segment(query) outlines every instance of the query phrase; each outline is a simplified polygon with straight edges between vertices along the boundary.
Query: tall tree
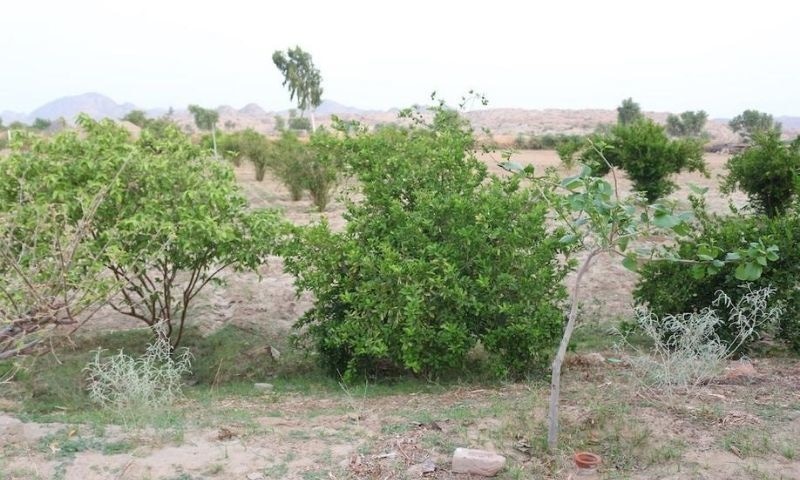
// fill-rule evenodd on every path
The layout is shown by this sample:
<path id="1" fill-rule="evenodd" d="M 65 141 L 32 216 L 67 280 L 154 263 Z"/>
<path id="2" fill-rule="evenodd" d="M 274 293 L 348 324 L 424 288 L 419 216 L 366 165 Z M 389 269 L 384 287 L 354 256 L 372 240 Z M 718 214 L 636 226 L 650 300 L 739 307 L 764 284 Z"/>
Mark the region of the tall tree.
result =
<path id="1" fill-rule="evenodd" d="M 218 158 L 216 137 L 215 134 L 215 127 L 219 117 L 219 113 L 215 110 L 203 108 L 197 105 L 189 105 L 188 109 L 194 118 L 195 124 L 199 129 L 204 130 L 211 131 L 212 137 L 214 154 L 215 158 Z"/>
<path id="2" fill-rule="evenodd" d="M 635 122 L 643 117 L 639 104 L 634 102 L 632 98 L 628 98 L 623 100 L 621 105 L 617 108 L 618 116 L 618 124 L 625 125 Z"/>
<path id="3" fill-rule="evenodd" d="M 303 112 L 310 110 L 311 127 L 313 132 L 315 128 L 314 109 L 321 104 L 321 96 L 323 92 L 321 85 L 322 78 L 319 70 L 314 66 L 311 55 L 298 46 L 289 49 L 285 52 L 275 51 L 271 59 L 284 77 L 283 86 L 288 86 L 290 98 L 297 101 L 298 108 Z"/>

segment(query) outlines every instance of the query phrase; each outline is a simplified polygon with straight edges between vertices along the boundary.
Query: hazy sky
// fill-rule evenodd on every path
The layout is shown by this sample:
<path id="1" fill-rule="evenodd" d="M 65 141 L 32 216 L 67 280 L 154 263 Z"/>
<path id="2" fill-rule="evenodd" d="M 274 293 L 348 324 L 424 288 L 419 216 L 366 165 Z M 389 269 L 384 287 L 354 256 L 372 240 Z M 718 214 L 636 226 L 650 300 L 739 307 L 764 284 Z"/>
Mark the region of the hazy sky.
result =
<path id="1" fill-rule="evenodd" d="M 444 2 L 436 1 L 285 1 L 20 0 L 3 2 L 0 12 L 0 109 L 27 112 L 57 97 L 94 91 L 147 108 L 199 104 L 242 106 L 253 101 L 272 111 L 292 105 L 271 60 L 272 51 L 298 45 L 311 53 L 323 76 L 324 98 L 363 108 L 387 109 L 425 102 L 435 89 L 454 102 L 471 87 L 486 94 L 492 107 L 549 108 L 611 108 L 630 95 L 649 111 L 704 109 L 713 117 L 734 115 L 749 107 L 779 115 L 800 113 L 800 44 L 799 35 L 800 2 L 789 0 L 730 1 L 674 0 L 661 2 L 598 0 Z"/>

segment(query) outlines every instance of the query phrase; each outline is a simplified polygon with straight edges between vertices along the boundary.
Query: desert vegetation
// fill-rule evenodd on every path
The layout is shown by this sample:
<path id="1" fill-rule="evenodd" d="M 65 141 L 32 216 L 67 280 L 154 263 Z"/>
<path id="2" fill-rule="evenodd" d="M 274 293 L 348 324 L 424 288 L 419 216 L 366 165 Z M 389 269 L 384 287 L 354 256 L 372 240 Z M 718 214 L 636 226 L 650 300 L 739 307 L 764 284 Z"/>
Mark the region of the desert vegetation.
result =
<path id="1" fill-rule="evenodd" d="M 799 471 L 797 446 L 800 375 L 799 212 L 800 140 L 784 143 L 771 117 L 746 112 L 735 125 L 746 134 L 747 148 L 732 156 L 703 155 L 705 111 L 689 111 L 657 124 L 630 97 L 619 106 L 617 124 L 591 135 L 521 136 L 518 147 L 550 151 L 498 152 L 485 145 L 460 110 L 435 99 L 433 107 L 404 109 L 395 123 L 376 128 L 337 119 L 328 127 L 317 126 L 312 112 L 321 103 L 321 74 L 300 47 L 272 56 L 301 112 L 270 137 L 251 129 L 216 131 L 217 111 L 191 106 L 197 128 L 209 134 L 190 136 L 169 119 L 132 111 L 123 119 L 141 128 L 133 134 L 113 121 L 80 117 L 75 128 L 44 135 L 34 129 L 16 130 L 0 160 L 0 395 L 7 434 L 0 469 L 5 478 L 417 478 L 471 478 L 447 470 L 455 446 L 488 448 L 508 457 L 501 478 L 569 478 L 574 452 L 590 450 L 602 455 L 601 478 L 662 478 L 689 475 L 712 478 L 795 478 Z M 591 306 L 620 294 L 631 300 L 611 308 Z M 86 467 L 99 456 L 104 466 Z"/>

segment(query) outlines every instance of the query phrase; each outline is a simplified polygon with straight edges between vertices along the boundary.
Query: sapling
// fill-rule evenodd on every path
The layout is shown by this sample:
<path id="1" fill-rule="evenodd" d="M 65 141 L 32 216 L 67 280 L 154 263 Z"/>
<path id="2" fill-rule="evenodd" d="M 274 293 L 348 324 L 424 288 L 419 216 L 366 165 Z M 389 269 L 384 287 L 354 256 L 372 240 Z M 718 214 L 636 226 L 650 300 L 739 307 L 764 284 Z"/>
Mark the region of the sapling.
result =
<path id="1" fill-rule="evenodd" d="M 640 261 L 659 260 L 685 262 L 700 266 L 700 273 L 716 273 L 726 262 L 739 262 L 744 268 L 737 269 L 737 276 L 746 281 L 762 271 L 752 266 L 766 264 L 767 260 L 775 260 L 778 256 L 772 247 L 764 247 L 763 242 L 751 243 L 752 248 L 728 253 L 700 244 L 695 258 L 679 258 L 669 249 L 662 247 L 648 249 L 631 247 L 631 243 L 657 232 L 666 233 L 674 238 L 682 237 L 690 231 L 691 212 L 675 213 L 675 203 L 664 200 L 649 204 L 639 195 L 623 197 L 620 192 L 615 170 L 605 157 L 603 144 L 591 144 L 598 157 L 603 160 L 610 171 L 613 184 L 592 174 L 592 169 L 584 165 L 579 174 L 559 180 L 552 171 L 544 176 L 536 177 L 531 166 L 524 168 L 507 160 L 500 165 L 507 170 L 526 176 L 549 202 L 559 224 L 570 232 L 561 238 L 562 242 L 588 253 L 579 265 L 570 296 L 566 327 L 552 364 L 551 389 L 549 408 L 548 445 L 551 450 L 556 448 L 559 433 L 558 412 L 560 390 L 561 368 L 573 333 L 577 323 L 582 281 L 597 257 L 608 254 L 621 257 L 623 266 L 635 271 Z M 702 190 L 696 188 L 696 193 L 701 194 Z"/>

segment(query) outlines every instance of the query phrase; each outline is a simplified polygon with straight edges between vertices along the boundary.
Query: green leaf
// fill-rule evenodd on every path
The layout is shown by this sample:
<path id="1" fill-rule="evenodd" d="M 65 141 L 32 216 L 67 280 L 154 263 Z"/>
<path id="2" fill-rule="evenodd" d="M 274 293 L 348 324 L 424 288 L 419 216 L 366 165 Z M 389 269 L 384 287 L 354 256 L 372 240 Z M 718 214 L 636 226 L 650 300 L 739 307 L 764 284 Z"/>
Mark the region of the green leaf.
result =
<path id="1" fill-rule="evenodd" d="M 559 243 L 565 244 L 569 244 L 574 242 L 576 237 L 572 234 L 566 234 L 559 239 Z"/>
<path id="2" fill-rule="evenodd" d="M 689 183 L 689 187 L 692 192 L 699 195 L 704 195 L 708 192 L 709 188 L 710 187 L 702 187 L 692 183 Z"/>
<path id="3" fill-rule="evenodd" d="M 632 254 L 628 254 L 622 262 L 623 267 L 633 272 L 638 272 L 638 264 L 636 256 Z"/>
<path id="4" fill-rule="evenodd" d="M 502 162 L 498 165 L 502 168 L 512 173 L 518 173 L 523 171 L 523 167 L 519 164 L 515 162 L 507 161 L 506 162 Z"/>
<path id="5" fill-rule="evenodd" d="M 666 214 L 656 214 L 653 220 L 654 225 L 659 228 L 667 229 L 671 229 L 683 222 L 678 218 L 672 215 Z"/>
<path id="6" fill-rule="evenodd" d="M 726 256 L 725 260 L 731 262 L 735 262 L 740 260 L 741 258 L 740 254 L 736 252 L 728 252 Z"/>
<path id="7" fill-rule="evenodd" d="M 735 271 L 735 277 L 739 280 L 746 281 L 750 281 L 757 280 L 761 275 L 762 271 L 762 267 L 756 263 L 747 262 L 749 263 L 740 264 Z"/>

